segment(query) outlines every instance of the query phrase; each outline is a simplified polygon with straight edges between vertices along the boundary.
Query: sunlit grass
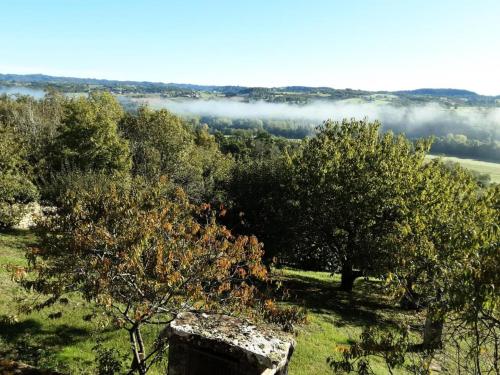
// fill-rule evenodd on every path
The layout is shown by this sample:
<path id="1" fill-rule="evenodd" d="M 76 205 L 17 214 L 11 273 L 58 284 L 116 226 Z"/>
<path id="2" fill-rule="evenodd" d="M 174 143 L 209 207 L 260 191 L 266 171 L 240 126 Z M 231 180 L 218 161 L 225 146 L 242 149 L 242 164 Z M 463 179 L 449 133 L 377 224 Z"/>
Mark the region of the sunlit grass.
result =
<path id="1" fill-rule="evenodd" d="M 72 374 L 95 374 L 95 354 L 92 349 L 100 340 L 105 347 L 112 347 L 128 355 L 129 349 L 128 335 L 126 331 L 113 328 L 112 326 L 99 326 L 98 321 L 84 321 L 84 317 L 92 312 L 92 306 L 76 296 L 70 299 L 69 304 L 57 304 L 48 308 L 28 314 L 23 314 L 18 311 L 18 304 L 16 299 L 29 296 L 11 278 L 8 268 L 12 265 L 26 265 L 24 254 L 26 247 L 35 241 L 34 235 L 28 231 L 13 231 L 6 233 L 0 233 L 0 316 L 9 317 L 18 321 L 8 324 L 4 322 L 0 324 L 0 358 L 15 359 L 42 368 L 49 368 Z M 152 327 L 145 332 L 146 340 L 151 340 L 161 328 Z M 50 319 L 49 314 L 61 312 L 62 316 L 58 319 Z M 165 369 L 157 369 L 153 374 L 166 373 Z"/>
<path id="2" fill-rule="evenodd" d="M 500 184 L 500 163 L 496 163 L 477 160 L 460 158 L 456 157 L 442 156 L 428 155 L 428 158 L 433 158 L 440 157 L 443 161 L 447 161 L 455 163 L 459 163 L 464 168 L 477 172 L 481 174 L 486 174 L 490 176 L 491 182 L 495 183 Z"/>
<path id="3" fill-rule="evenodd" d="M 327 358 L 338 353 L 336 349 L 338 345 L 348 345 L 358 341 L 364 326 L 376 324 L 382 326 L 391 325 L 405 316 L 393 308 L 388 298 L 382 294 L 381 283 L 375 280 L 369 280 L 357 279 L 352 295 L 339 290 L 340 276 L 331 274 L 327 272 L 318 272 L 287 269 L 277 271 L 278 278 L 282 279 L 285 287 L 290 287 L 291 298 L 297 305 L 305 305 L 308 309 L 308 323 L 298 328 L 296 336 L 297 345 L 290 364 L 290 374 L 294 375 L 317 374 L 333 374 L 327 363 Z M 386 374 L 387 370 L 382 360 L 373 358 L 373 368 L 377 374 Z M 404 369 L 395 369 L 394 374 L 405 374 Z"/>

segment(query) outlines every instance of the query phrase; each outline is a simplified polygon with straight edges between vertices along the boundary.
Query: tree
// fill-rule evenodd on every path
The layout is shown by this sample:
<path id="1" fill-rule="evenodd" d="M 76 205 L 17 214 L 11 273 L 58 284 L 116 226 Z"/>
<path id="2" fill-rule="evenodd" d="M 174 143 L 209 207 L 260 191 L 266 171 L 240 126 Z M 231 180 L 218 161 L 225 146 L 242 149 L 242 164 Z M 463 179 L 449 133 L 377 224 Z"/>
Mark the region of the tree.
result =
<path id="1" fill-rule="evenodd" d="M 318 129 L 318 133 L 314 138 L 304 141 L 300 150 L 293 159 L 294 171 L 294 185 L 300 213 L 295 230 L 299 237 L 298 246 L 299 262 L 316 266 L 333 271 L 340 271 L 342 275 L 342 289 L 350 291 L 356 278 L 368 274 L 379 275 L 385 272 L 386 252 L 382 242 L 402 213 L 399 209 L 400 204 L 411 192 L 412 185 L 418 178 L 420 169 L 424 163 L 425 154 L 429 147 L 429 141 L 410 142 L 402 135 L 397 136 L 389 132 L 384 134 L 379 133 L 380 124 L 365 121 L 345 120 L 340 123 L 328 121 Z"/>
<path id="2" fill-rule="evenodd" d="M 179 117 L 166 110 L 153 111 L 146 107 L 141 107 L 136 114 L 128 113 L 121 123 L 121 128 L 125 136 L 129 141 L 132 149 L 133 173 L 151 179 L 156 179 L 162 175 L 168 176 L 175 183 L 182 187 L 195 202 L 209 201 L 221 195 L 222 189 L 221 185 L 228 179 L 233 160 L 228 156 L 223 155 L 220 151 L 214 137 L 208 133 L 208 129 L 200 127 L 193 129 L 183 120 Z"/>
<path id="3" fill-rule="evenodd" d="M 500 189 L 494 186 L 482 191 L 475 182 L 472 175 L 458 166 L 451 168 L 437 159 L 424 166 L 419 183 L 415 187 L 413 195 L 402 202 L 401 210 L 406 212 L 386 240 L 387 251 L 393 256 L 392 270 L 386 277 L 396 296 L 404 294 L 414 307 L 427 309 L 422 343 L 409 345 L 407 327 L 396 336 L 390 330 L 373 336 L 370 329 L 363 331 L 360 343 L 342 351 L 342 358 L 330 361 L 333 369 L 346 372 L 371 373 L 369 357 L 383 356 L 389 369 L 404 363 L 406 355 L 411 352 L 420 352 L 422 363 L 428 369 L 435 351 L 450 343 L 458 355 L 453 360 L 455 366 L 470 374 L 497 373 L 499 368 L 500 321 L 499 316 L 500 296 L 498 292 L 500 285 L 500 225 Z"/>
<path id="4" fill-rule="evenodd" d="M 238 161 L 245 161 L 252 160 L 261 161 L 278 156 L 283 154 L 285 150 L 292 150 L 298 146 L 298 143 L 286 139 L 273 136 L 265 131 L 260 131 L 254 134 L 240 130 L 236 130 L 230 136 L 226 136 L 220 132 L 216 132 L 215 136 L 222 152 L 230 154 Z"/>
<path id="5" fill-rule="evenodd" d="M 292 201 L 290 188 L 292 179 L 290 158 L 283 154 L 278 154 L 263 158 L 240 160 L 235 166 L 229 186 L 228 193 L 231 204 L 232 222 L 232 228 L 239 233 L 245 234 L 254 233 L 264 242 L 266 260 L 270 261 L 275 257 L 281 256 L 285 262 L 288 255 L 286 250 L 291 246 L 296 239 L 293 233 L 295 219 L 295 207 Z"/>
<path id="6" fill-rule="evenodd" d="M 139 175 L 149 178 L 157 178 L 161 175 L 173 176 L 181 166 L 180 161 L 186 158 L 186 150 L 193 141 L 193 135 L 190 130 L 180 117 L 174 115 L 170 112 L 166 110 L 153 111 L 147 107 L 140 107 L 136 114 L 132 113 L 127 113 L 121 122 L 120 127 L 125 137 L 130 143 L 133 165 L 132 171 L 134 175 Z"/>
<path id="7" fill-rule="evenodd" d="M 241 311 L 253 305 L 256 293 L 255 280 L 266 280 L 266 270 L 261 263 L 262 250 L 257 238 L 244 236 L 234 237 L 228 229 L 217 224 L 215 218 L 208 205 L 194 206 L 189 203 L 184 192 L 164 180 L 154 183 L 136 179 L 123 182 L 122 178 L 98 175 L 81 181 L 79 190 L 72 188 L 66 193 L 58 211 L 42 222 L 40 229 L 40 244 L 28 253 L 32 275 L 23 281 L 24 286 L 48 296 L 47 300 L 37 306 L 42 307 L 55 303 L 61 296 L 78 291 L 87 301 L 93 301 L 115 318 L 115 324 L 128 330 L 133 354 L 131 369 L 143 375 L 161 356 L 166 346 L 165 337 L 157 337 L 149 351 L 141 333 L 143 326 L 151 324 L 167 324 L 179 311 L 195 309 L 230 312 Z"/>
<path id="8" fill-rule="evenodd" d="M 47 165 L 47 159 L 50 148 L 53 144 L 58 132 L 66 103 L 67 99 L 61 95 L 51 90 L 49 90 L 43 98 L 38 100 L 28 96 L 22 96 L 14 98 L 7 96 L 0 96 L 0 122 L 16 134 L 17 141 L 23 145 L 25 160 L 30 164 L 33 175 L 32 179 L 40 188 L 40 182 L 46 180 L 51 169 Z"/>
<path id="9" fill-rule="evenodd" d="M 47 140 L 53 139 L 63 113 L 63 109 L 66 99 L 61 95 L 53 91 L 49 90 L 43 98 L 38 100 L 30 96 L 21 96 L 14 98 L 7 96 L 0 96 L 0 118 L 2 123 L 14 130 L 29 144 L 30 154 L 37 152 L 41 153 Z M 43 156 L 38 153 L 38 157 Z"/>
<path id="10" fill-rule="evenodd" d="M 89 171 L 128 172 L 130 168 L 130 155 L 128 143 L 120 137 L 118 130 L 118 123 L 123 115 L 123 109 L 112 94 L 93 92 L 87 97 L 78 97 L 67 102 L 58 135 L 52 148 L 52 163 L 50 167 L 54 172 L 65 168 Z"/>
<path id="11" fill-rule="evenodd" d="M 27 152 L 25 146 L 18 141 L 19 135 L 10 128 L 0 123 L 0 228 L 6 228 L 11 226 L 17 224 L 26 210 L 26 204 L 35 200 L 39 197 L 37 189 L 31 180 L 31 171 L 26 159 Z"/>
<path id="12" fill-rule="evenodd" d="M 498 244 L 500 240 L 499 233 L 499 191 L 497 186 L 482 191 L 471 174 L 459 166 L 452 168 L 435 159 L 424 167 L 421 183 L 416 186 L 415 193 L 405 201 L 404 209 L 406 213 L 387 242 L 387 246 L 392 250 L 394 265 L 389 278 L 413 305 L 427 308 L 427 318 L 422 346 L 431 350 L 442 346 L 443 327 L 447 318 L 451 316 L 470 327 L 493 317 L 492 324 L 498 314 L 499 295 L 497 291 L 500 284 L 500 273 Z"/>
<path id="13" fill-rule="evenodd" d="M 224 155 L 220 150 L 214 136 L 210 134 L 207 127 L 203 126 L 195 129 L 194 144 L 189 149 L 187 154 L 186 167 L 184 175 L 177 175 L 177 180 L 183 181 L 181 186 L 185 186 L 185 188 L 189 194 L 196 202 L 205 201 L 216 203 L 223 203 L 226 199 L 226 185 L 230 179 L 234 161 L 230 155 Z"/>
<path id="14" fill-rule="evenodd" d="M 429 310 L 423 339 L 426 347 L 437 347 L 441 345 L 441 335 L 446 312 L 441 308 L 448 303 L 447 290 L 450 283 L 450 276 L 463 258 L 466 249 L 463 245 L 463 240 L 470 231 L 469 225 L 472 219 L 478 186 L 470 174 L 459 167 L 451 169 L 437 160 L 429 163 L 423 167 L 420 181 L 416 183 L 412 195 L 401 202 L 400 210 L 404 213 L 399 219 L 394 231 L 388 236 L 385 245 L 392 254 L 393 263 L 389 275 L 389 281 L 394 281 L 404 297 L 402 301 L 408 301 L 407 305 L 414 307 L 425 307 Z"/>
<path id="15" fill-rule="evenodd" d="M 449 302 L 445 306 L 453 319 L 457 320 L 465 332 L 461 332 L 461 336 L 467 339 L 469 350 L 465 352 L 465 359 L 473 363 L 472 370 L 476 373 L 500 372 L 500 295 L 499 291 L 500 287 L 500 186 L 492 187 L 480 194 L 475 204 L 474 214 L 468 225 L 468 231 L 466 236 L 461 237 L 461 245 L 465 250 L 463 260 L 455 265 L 447 293 Z"/>

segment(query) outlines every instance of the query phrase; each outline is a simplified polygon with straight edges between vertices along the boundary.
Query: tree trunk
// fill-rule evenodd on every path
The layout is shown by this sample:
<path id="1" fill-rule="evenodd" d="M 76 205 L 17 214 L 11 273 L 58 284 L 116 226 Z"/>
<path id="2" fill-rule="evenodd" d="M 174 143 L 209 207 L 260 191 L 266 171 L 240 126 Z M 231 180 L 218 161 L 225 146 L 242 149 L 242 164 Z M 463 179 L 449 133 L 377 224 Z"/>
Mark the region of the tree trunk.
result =
<path id="1" fill-rule="evenodd" d="M 418 301 L 417 302 L 418 295 L 414 292 L 413 287 L 413 279 L 412 281 L 411 279 L 407 281 L 405 294 L 403 296 L 400 301 L 400 304 L 401 308 L 408 310 L 415 310 L 419 308 L 420 307 Z"/>
<path id="2" fill-rule="evenodd" d="M 422 345 L 424 349 L 440 349 L 442 346 L 442 335 L 444 323 L 444 318 L 435 315 L 430 311 L 428 311 L 426 318 L 424 330 L 423 344 Z"/>
<path id="3" fill-rule="evenodd" d="M 146 367 L 144 361 L 144 348 L 142 340 L 140 333 L 139 327 L 135 327 L 130 330 L 130 341 L 133 354 L 133 358 L 131 366 L 132 371 L 136 370 L 141 375 L 146 375 Z"/>
<path id="4" fill-rule="evenodd" d="M 347 263 L 342 266 L 341 273 L 341 287 L 340 285 L 341 290 L 347 291 L 348 292 L 352 292 L 354 281 L 358 278 L 362 276 L 362 272 L 358 270 L 354 270 L 352 269 L 352 265 L 349 263 Z"/>

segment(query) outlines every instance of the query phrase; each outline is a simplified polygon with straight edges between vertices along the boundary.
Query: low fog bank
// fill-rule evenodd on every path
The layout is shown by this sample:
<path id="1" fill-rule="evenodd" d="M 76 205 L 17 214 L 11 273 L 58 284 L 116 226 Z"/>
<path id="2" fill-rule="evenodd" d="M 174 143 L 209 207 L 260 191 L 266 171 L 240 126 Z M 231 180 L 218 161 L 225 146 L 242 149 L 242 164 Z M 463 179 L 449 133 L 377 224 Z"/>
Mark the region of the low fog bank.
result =
<path id="1" fill-rule="evenodd" d="M 330 102 L 324 101 L 319 101 L 304 105 L 299 105 L 282 103 L 254 102 L 245 102 L 226 99 L 208 100 L 198 100 L 194 99 L 176 100 L 157 98 L 147 99 L 135 99 L 136 102 L 145 102 L 154 108 L 166 108 L 180 115 L 192 115 L 218 117 L 237 119 L 276 119 L 287 120 L 307 124 L 320 124 L 327 119 L 340 120 L 344 118 L 356 118 L 361 119 L 365 117 L 371 120 L 379 120 L 385 129 L 391 129 L 397 132 L 404 132 L 410 136 L 445 135 L 450 133 L 466 135 L 471 138 L 480 139 L 500 139 L 500 108 L 467 107 L 447 108 L 437 103 L 430 103 L 423 105 L 399 106 L 383 103 L 369 103 L 355 102 L 351 100 Z"/>

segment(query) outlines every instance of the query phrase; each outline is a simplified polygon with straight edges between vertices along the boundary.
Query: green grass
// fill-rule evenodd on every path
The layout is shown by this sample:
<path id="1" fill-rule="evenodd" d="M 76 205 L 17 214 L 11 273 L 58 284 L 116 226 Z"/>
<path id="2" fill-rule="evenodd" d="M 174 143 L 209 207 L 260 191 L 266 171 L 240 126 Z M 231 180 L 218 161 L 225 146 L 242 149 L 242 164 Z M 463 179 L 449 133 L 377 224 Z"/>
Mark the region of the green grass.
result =
<path id="1" fill-rule="evenodd" d="M 18 312 L 18 301 L 30 296 L 11 279 L 11 272 L 7 269 L 12 265 L 26 265 L 24 254 L 26 247 L 34 243 L 35 237 L 29 231 L 13 231 L 6 233 L 0 232 L 0 316 L 7 316 L 14 317 L 17 322 L 13 323 L 0 322 L 0 358 L 18 360 L 42 368 L 56 369 L 66 373 L 77 374 L 95 374 L 95 356 L 92 349 L 100 339 L 106 347 L 113 347 L 128 355 L 129 349 L 127 332 L 107 327 L 99 327 L 98 323 L 85 321 L 83 317 L 92 312 L 92 306 L 75 296 L 66 305 L 58 304 L 46 309 L 28 314 Z M 61 312 L 63 317 L 57 319 L 50 319 L 49 314 Z M 165 369 L 158 368 L 151 373 L 166 373 Z M 150 340 L 156 333 L 150 330 L 147 335 Z"/>
<path id="2" fill-rule="evenodd" d="M 291 296 L 287 302 L 306 307 L 308 311 L 308 323 L 299 328 L 296 336 L 297 345 L 290 364 L 290 375 L 319 374 L 333 374 L 325 360 L 330 356 L 335 355 L 337 344 L 344 345 L 352 343 L 358 340 L 363 328 L 369 325 L 376 325 L 385 327 L 393 325 L 402 319 L 412 319 L 416 318 L 395 309 L 387 296 L 382 293 L 382 286 L 379 281 L 358 279 L 352 294 L 344 292 L 339 290 L 340 280 L 338 275 L 331 276 L 328 272 L 315 272 L 286 269 L 281 271 L 275 276 L 282 280 L 284 287 L 290 291 Z M 377 374 L 386 374 L 387 370 L 381 360 L 374 359 L 374 369 Z M 396 370 L 395 374 L 405 373 L 401 370 Z"/>
<path id="3" fill-rule="evenodd" d="M 17 316 L 17 323 L 0 323 L 0 358 L 14 359 L 43 368 L 50 368 L 73 374 L 95 373 L 95 357 L 92 349 L 98 340 L 102 340 L 105 346 L 119 349 L 123 353 L 128 355 L 128 339 L 125 331 L 107 327 L 100 327 L 94 322 L 85 322 L 82 317 L 91 312 L 91 306 L 77 297 L 71 299 L 68 305 L 57 305 L 44 310 L 27 315 L 20 313 L 17 309 L 16 299 L 26 297 L 26 293 L 12 280 L 7 269 L 10 264 L 25 265 L 24 249 L 36 240 L 32 233 L 24 231 L 15 231 L 7 233 L 0 233 L 0 315 Z M 354 292 L 350 294 L 339 290 L 339 278 L 324 272 L 309 272 L 285 269 L 274 271 L 275 277 L 281 281 L 284 289 L 289 291 L 283 303 L 304 306 L 308 311 L 308 323 L 298 328 L 296 337 L 297 345 L 290 364 L 289 375 L 316 374 L 332 374 L 325 359 L 335 353 L 337 344 L 348 344 L 357 340 L 363 328 L 368 325 L 390 326 L 400 319 L 416 318 L 394 308 L 389 299 L 383 292 L 379 281 L 357 279 Z M 387 374 L 384 363 L 380 361 L 375 363 L 376 374 Z M 150 341 L 160 331 L 160 327 L 145 333 Z M 166 374 L 165 364 L 161 364 L 152 374 Z M 54 320 L 49 318 L 49 313 L 62 312 L 62 318 Z M 405 373 L 398 369 L 395 374 Z"/>
<path id="4" fill-rule="evenodd" d="M 463 167 L 470 170 L 475 171 L 481 174 L 486 174 L 490 176 L 491 182 L 495 183 L 500 184 L 500 163 L 487 162 L 478 160 L 444 156 L 428 155 L 429 158 L 433 158 L 440 157 L 444 161 L 448 161 L 458 163 Z"/>

